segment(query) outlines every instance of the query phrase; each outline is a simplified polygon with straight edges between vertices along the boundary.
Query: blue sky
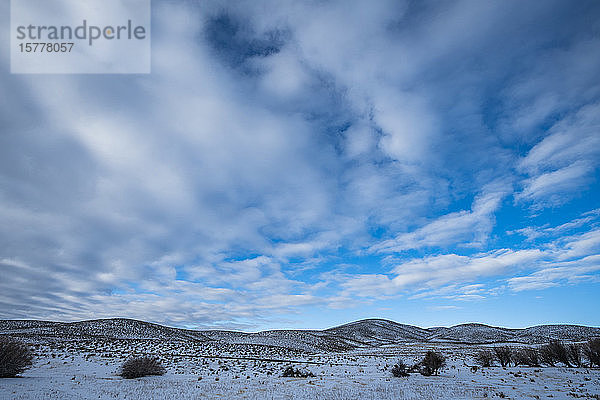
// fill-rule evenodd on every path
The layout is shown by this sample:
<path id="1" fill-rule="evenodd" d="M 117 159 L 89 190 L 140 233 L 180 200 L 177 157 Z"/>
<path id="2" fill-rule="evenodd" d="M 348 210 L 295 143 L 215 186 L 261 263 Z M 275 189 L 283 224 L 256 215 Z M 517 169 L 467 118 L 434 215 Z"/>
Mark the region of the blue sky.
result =
<path id="1" fill-rule="evenodd" d="M 573 323 L 599 326 L 600 248 L 600 4 L 596 1 L 241 1 L 154 1 L 152 23 L 152 73 L 148 75 L 10 75 L 8 28 L 1 31 L 0 89 L 0 318 L 71 320 L 122 316 L 183 327 L 255 330 L 274 328 L 324 328 L 362 318 L 379 317 L 426 327 L 471 322 L 517 327 L 546 323 Z M 8 26 L 8 1 L 0 6 L 3 26 Z"/>

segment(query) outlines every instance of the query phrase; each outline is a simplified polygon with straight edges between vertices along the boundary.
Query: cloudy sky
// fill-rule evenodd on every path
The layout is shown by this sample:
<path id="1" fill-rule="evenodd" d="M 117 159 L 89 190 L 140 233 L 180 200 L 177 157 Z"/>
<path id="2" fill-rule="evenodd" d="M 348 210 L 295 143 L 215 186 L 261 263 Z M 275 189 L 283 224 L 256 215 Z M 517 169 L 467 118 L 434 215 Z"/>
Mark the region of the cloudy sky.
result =
<path id="1" fill-rule="evenodd" d="M 377 317 L 423 326 L 476 322 L 516 327 L 547 323 L 600 324 L 597 310 L 600 275 L 600 2 L 592 0 L 462 1 L 231 1 L 153 0 L 151 75 L 10 75 L 9 29 L 0 32 L 0 318 L 34 318 L 66 321 L 121 316 L 184 327 L 256 330 L 272 328 L 324 328 L 362 318 Z M 9 27 L 8 1 L 0 2 L 2 27 Z"/>

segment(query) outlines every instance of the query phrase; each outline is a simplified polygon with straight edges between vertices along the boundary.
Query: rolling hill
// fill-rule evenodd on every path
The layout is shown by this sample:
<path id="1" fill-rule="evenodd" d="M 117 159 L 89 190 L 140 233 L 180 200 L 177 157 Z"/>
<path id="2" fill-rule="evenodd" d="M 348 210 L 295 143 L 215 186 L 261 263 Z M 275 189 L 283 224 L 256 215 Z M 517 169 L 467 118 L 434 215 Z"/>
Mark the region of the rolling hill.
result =
<path id="1" fill-rule="evenodd" d="M 93 338 L 208 342 L 213 344 L 254 345 L 286 348 L 309 352 L 343 351 L 360 348 L 367 348 L 406 343 L 455 343 L 472 344 L 513 342 L 530 344 L 547 342 L 553 338 L 568 341 L 579 341 L 600 336 L 600 328 L 572 325 L 543 325 L 520 329 L 511 329 L 472 323 L 446 327 L 422 328 L 381 319 L 366 319 L 323 330 L 275 330 L 251 333 L 217 330 L 198 331 L 169 327 L 131 319 L 116 318 L 81 321 L 69 323 L 31 320 L 0 320 L 0 335 L 57 340 L 95 339 Z"/>

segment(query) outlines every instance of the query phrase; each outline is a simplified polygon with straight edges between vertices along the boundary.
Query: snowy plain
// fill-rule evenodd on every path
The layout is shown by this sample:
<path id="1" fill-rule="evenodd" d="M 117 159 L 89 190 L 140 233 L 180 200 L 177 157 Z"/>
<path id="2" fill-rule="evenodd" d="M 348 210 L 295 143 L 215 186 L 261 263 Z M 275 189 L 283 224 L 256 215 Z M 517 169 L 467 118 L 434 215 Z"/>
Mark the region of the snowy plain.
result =
<path id="1" fill-rule="evenodd" d="M 85 399 L 327 399 L 379 399 L 383 400 L 422 399 L 479 399 L 496 398 L 519 399 L 600 399 L 600 369 L 555 367 L 494 367 L 473 369 L 475 354 L 482 349 L 504 344 L 493 339 L 507 336 L 506 330 L 478 325 L 434 329 L 429 331 L 385 321 L 364 321 L 322 331 L 273 331 L 251 334 L 236 332 L 212 331 L 193 332 L 126 320 L 113 320 L 72 325 L 20 324 L 4 321 L 0 334 L 7 334 L 29 343 L 36 355 L 34 366 L 19 377 L 0 379 L 0 400 Z M 420 361 L 427 350 L 434 350 L 446 355 L 447 365 L 438 376 L 427 377 L 416 373 L 404 378 L 392 377 L 391 367 L 400 360 L 410 365 Z M 134 355 L 158 356 L 168 372 L 162 376 L 151 376 L 135 379 L 124 379 L 119 376 L 119 368 L 125 360 Z M 563 336 L 577 337 L 583 329 L 570 327 L 537 329 L 526 343 L 511 342 L 506 344 L 514 347 L 538 345 L 548 333 L 559 332 Z M 462 337 L 490 337 L 489 343 L 450 342 L 439 332 L 448 332 L 454 337 L 459 332 Z M 312 372 L 315 377 L 301 378 L 281 377 L 287 365 Z M 509 332 L 514 337 L 523 337 L 523 331 Z"/>
<path id="2" fill-rule="evenodd" d="M 417 359 L 428 347 L 418 346 L 381 349 L 380 354 L 371 350 L 368 355 L 360 352 L 315 355 L 297 359 L 292 364 L 284 362 L 189 356 L 171 357 L 165 354 L 161 358 L 169 371 L 163 376 L 153 376 L 127 380 L 117 376 L 123 359 L 83 351 L 77 354 L 39 347 L 36 365 L 19 377 L 0 380 L 0 399 L 184 399 L 413 399 L 481 399 L 488 398 L 533 399 L 552 398 L 557 399 L 600 398 L 600 370 L 584 368 L 564 368 L 490 367 L 473 372 L 465 363 L 472 363 L 468 356 L 475 349 L 456 346 L 435 346 L 449 357 L 449 364 L 438 376 L 426 377 L 416 374 L 403 378 L 392 377 L 390 367 L 399 359 L 410 361 Z M 288 364 L 314 372 L 315 378 L 284 378 L 280 374 Z M 159 344 L 153 344 L 154 350 L 159 350 Z M 319 363 L 306 365 L 303 361 Z"/>

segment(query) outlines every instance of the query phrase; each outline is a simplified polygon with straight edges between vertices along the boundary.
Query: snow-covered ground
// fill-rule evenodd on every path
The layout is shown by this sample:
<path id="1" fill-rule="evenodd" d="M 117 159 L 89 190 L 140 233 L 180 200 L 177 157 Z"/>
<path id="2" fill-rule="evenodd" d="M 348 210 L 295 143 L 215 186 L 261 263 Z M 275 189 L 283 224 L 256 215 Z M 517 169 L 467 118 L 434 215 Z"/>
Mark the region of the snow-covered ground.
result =
<path id="1" fill-rule="evenodd" d="M 214 399 L 473 399 L 496 398 L 523 399 L 572 399 L 577 398 L 600 399 L 600 370 L 584 368 L 538 368 L 516 367 L 504 369 L 497 367 L 483 369 L 473 372 L 467 365 L 473 364 L 472 355 L 478 350 L 477 346 L 449 344 L 425 344 L 402 345 L 342 353 L 328 353 L 316 355 L 280 352 L 272 348 L 273 353 L 245 351 L 242 360 L 226 351 L 219 356 L 212 347 L 210 355 L 205 350 L 180 348 L 168 342 L 136 343 L 127 349 L 159 355 L 168 371 L 166 375 L 127 380 L 118 377 L 119 367 L 127 356 L 126 351 L 121 351 L 124 342 L 115 341 L 114 349 L 107 344 L 47 343 L 39 344 L 36 349 L 37 358 L 34 367 L 24 373 L 22 377 L 0 379 L 0 399 Z M 410 363 L 417 361 L 429 348 L 435 348 L 448 357 L 448 365 L 439 376 L 427 377 L 412 373 L 408 378 L 393 378 L 390 371 L 392 365 L 400 359 Z M 282 370 L 289 365 L 312 371 L 314 378 L 281 378 Z M 295 360 L 290 363 L 281 360 Z"/>

